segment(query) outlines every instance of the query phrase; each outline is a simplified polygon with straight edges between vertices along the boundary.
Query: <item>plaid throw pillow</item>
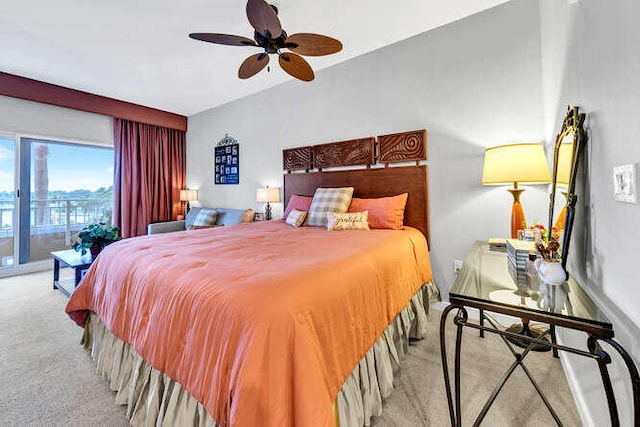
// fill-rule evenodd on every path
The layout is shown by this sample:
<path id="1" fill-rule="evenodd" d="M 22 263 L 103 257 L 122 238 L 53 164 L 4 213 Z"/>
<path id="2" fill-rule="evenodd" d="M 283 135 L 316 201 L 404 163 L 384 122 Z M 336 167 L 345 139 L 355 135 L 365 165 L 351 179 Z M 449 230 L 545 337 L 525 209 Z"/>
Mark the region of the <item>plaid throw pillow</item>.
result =
<path id="1" fill-rule="evenodd" d="M 214 209 L 206 209 L 204 208 L 199 210 L 193 221 L 192 226 L 197 227 L 208 226 L 212 226 L 216 225 L 216 221 L 218 216 L 218 211 Z"/>
<path id="2" fill-rule="evenodd" d="M 354 191 L 354 187 L 344 187 L 342 188 L 318 188 L 315 193 L 309 209 L 305 225 L 327 227 L 327 212 L 343 213 L 347 212 Z"/>

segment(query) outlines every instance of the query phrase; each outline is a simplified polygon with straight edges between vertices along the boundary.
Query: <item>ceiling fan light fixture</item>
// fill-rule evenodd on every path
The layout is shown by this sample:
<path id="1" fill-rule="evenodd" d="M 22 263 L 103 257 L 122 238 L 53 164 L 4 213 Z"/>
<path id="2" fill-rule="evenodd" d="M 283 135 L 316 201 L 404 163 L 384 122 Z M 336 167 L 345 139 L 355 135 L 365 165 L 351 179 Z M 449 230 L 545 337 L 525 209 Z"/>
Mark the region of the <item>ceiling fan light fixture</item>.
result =
<path id="1" fill-rule="evenodd" d="M 239 78 L 246 79 L 258 73 L 269 63 L 269 54 L 278 54 L 279 62 L 283 70 L 295 78 L 305 81 L 311 81 L 314 77 L 313 70 L 306 60 L 299 55 L 320 56 L 333 54 L 342 50 L 342 43 L 338 40 L 327 36 L 310 33 L 297 33 L 290 36 L 283 30 L 278 17 L 278 7 L 269 4 L 264 0 L 248 0 L 246 7 L 247 18 L 254 29 L 254 40 L 241 36 L 213 33 L 190 33 L 189 37 L 196 40 L 225 45 L 261 47 L 264 52 L 250 56 L 242 63 L 238 72 Z M 282 52 L 283 48 L 292 52 Z M 272 36 L 277 33 L 277 37 Z"/>

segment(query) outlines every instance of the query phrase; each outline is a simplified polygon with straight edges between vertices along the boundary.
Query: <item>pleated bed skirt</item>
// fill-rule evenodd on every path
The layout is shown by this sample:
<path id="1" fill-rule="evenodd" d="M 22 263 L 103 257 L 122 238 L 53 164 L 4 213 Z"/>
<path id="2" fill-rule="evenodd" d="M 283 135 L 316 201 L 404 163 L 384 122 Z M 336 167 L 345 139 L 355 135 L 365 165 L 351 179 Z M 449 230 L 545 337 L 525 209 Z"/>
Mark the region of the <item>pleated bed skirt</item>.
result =
<path id="1" fill-rule="evenodd" d="M 111 333 L 96 314 L 91 313 L 87 322 L 83 342 L 99 372 L 108 382 L 111 389 L 116 392 L 116 403 L 127 406 L 127 416 L 133 426 L 218 426 L 202 405 L 176 382 L 162 372 L 153 368 L 130 346 Z M 432 281 L 419 289 L 411 300 L 395 318 L 356 366 L 341 388 L 335 401 L 336 425 L 342 427 L 354 427 L 369 426 L 371 418 L 382 414 L 382 401 L 392 393 L 394 375 L 398 374 L 401 360 L 408 350 L 409 339 L 423 339 L 427 330 L 427 315 L 430 303 L 439 297 L 437 288 Z"/>

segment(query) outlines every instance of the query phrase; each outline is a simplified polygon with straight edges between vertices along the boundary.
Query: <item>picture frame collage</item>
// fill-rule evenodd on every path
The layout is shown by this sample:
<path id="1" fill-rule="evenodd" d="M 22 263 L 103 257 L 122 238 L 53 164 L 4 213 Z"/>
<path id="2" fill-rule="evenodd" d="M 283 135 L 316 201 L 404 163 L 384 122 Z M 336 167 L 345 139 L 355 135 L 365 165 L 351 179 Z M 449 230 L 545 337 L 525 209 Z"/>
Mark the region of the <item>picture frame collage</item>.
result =
<path id="1" fill-rule="evenodd" d="M 239 143 L 215 147 L 215 151 L 214 174 L 215 184 L 239 184 Z"/>

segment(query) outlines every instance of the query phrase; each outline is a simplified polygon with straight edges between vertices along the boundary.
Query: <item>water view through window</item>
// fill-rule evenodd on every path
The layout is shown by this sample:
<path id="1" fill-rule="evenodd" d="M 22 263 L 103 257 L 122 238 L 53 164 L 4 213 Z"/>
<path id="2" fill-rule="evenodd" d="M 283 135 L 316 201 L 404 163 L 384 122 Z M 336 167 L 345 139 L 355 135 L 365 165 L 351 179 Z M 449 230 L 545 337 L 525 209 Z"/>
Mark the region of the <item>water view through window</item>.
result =
<path id="1" fill-rule="evenodd" d="M 21 264 L 50 258 L 50 251 L 69 249 L 74 235 L 85 225 L 92 222 L 111 222 L 113 193 L 113 150 L 110 148 L 23 138 L 19 142 L 20 174 L 17 187 L 11 180 L 4 179 L 6 174 L 13 176 L 13 164 L 17 150 L 9 151 L 13 146 L 0 139 L 0 175 L 2 182 L 0 189 L 0 212 L 2 216 L 2 227 L 0 237 L 0 252 L 2 256 L 2 267 L 10 267 L 16 264 L 16 259 Z M 3 163 L 3 156 L 12 156 L 11 162 Z M 15 198 L 16 187 L 21 189 L 20 199 Z"/>

